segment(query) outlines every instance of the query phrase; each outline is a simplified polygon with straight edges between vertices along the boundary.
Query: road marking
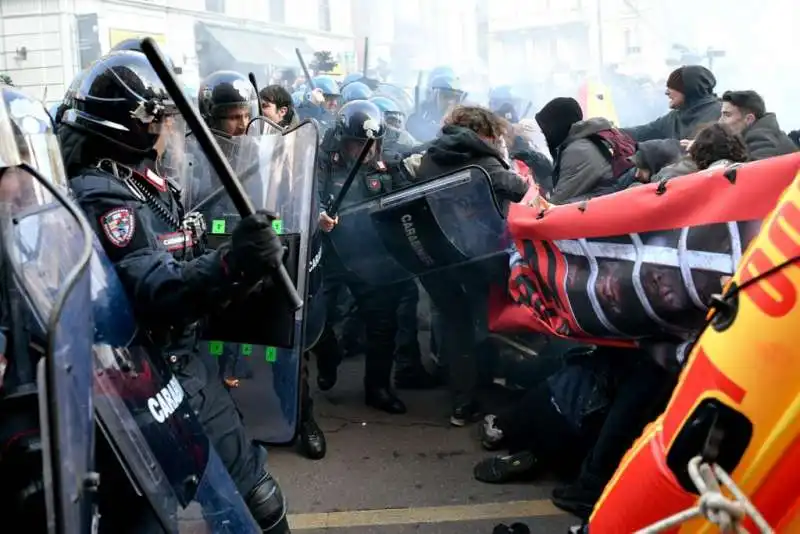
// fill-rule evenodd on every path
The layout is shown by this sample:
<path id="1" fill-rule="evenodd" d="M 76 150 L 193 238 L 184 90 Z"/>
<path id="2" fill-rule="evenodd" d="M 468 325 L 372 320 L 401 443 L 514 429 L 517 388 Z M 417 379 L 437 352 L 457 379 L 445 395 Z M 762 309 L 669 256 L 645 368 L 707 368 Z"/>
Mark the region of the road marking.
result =
<path id="1" fill-rule="evenodd" d="M 289 516 L 289 522 L 292 530 L 304 530 L 334 528 L 440 523 L 500 519 L 553 516 L 565 514 L 548 500 L 531 500 L 497 503 L 428 507 L 346 511 L 338 512 L 297 514 Z"/>

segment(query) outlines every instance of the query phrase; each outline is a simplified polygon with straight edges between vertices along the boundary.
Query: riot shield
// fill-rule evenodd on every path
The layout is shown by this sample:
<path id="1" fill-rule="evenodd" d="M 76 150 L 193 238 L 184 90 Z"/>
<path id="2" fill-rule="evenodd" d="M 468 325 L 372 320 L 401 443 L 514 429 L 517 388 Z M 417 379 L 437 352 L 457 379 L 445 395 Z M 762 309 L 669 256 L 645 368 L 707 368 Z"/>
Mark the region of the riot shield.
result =
<path id="1" fill-rule="evenodd" d="M 29 329 L 32 344 L 38 339 L 45 342 L 46 352 L 39 362 L 37 372 L 40 420 L 42 439 L 43 475 L 49 532 L 87 532 L 91 528 L 94 473 L 94 430 L 92 408 L 91 368 L 86 357 L 90 354 L 92 331 L 88 264 L 91 254 L 91 231 L 73 206 L 55 196 L 47 183 L 21 168 L 5 170 L 0 188 L 0 208 L 4 254 L 31 312 Z M 17 354 L 14 358 L 28 358 L 27 354 Z"/>
<path id="2" fill-rule="evenodd" d="M 494 196 L 488 174 L 480 167 L 471 166 L 452 173 L 402 189 L 378 198 L 348 206 L 340 211 L 338 224 L 329 235 L 331 244 L 344 267 L 350 274 L 371 285 L 388 285 L 463 264 L 485 260 L 504 253 L 510 244 L 506 234 L 505 220 Z"/>
<path id="3" fill-rule="evenodd" d="M 165 532 L 184 531 L 200 522 L 205 523 L 206 531 L 217 533 L 261 532 L 185 398 L 184 390 L 159 353 L 153 350 L 143 332 L 138 329 L 123 286 L 97 241 L 91 263 L 91 295 L 95 321 L 95 337 L 93 350 L 95 405 L 99 425 L 138 493 L 146 497 Z M 193 509 L 199 509 L 199 515 L 193 513 Z"/>
<path id="4" fill-rule="evenodd" d="M 267 280 L 224 305 L 210 320 L 204 334 L 206 351 L 219 360 L 221 376 L 232 389 L 232 393 L 255 439 L 269 443 L 289 443 L 295 438 L 298 417 L 300 362 L 302 355 L 320 336 L 325 320 L 325 308 L 321 288 L 321 239 L 315 234 L 319 210 L 314 177 L 319 136 L 317 126 L 310 121 L 276 135 L 243 136 L 238 138 L 217 138 L 254 205 L 278 215 L 272 226 L 280 236 L 286 250 L 284 263 L 299 293 L 304 296 L 305 306 L 296 312 L 284 305 L 285 297 Z M 203 214 L 210 232 L 209 245 L 216 246 L 228 239 L 239 219 L 218 179 L 200 152 L 195 151 L 187 183 L 196 185 L 186 209 Z"/>

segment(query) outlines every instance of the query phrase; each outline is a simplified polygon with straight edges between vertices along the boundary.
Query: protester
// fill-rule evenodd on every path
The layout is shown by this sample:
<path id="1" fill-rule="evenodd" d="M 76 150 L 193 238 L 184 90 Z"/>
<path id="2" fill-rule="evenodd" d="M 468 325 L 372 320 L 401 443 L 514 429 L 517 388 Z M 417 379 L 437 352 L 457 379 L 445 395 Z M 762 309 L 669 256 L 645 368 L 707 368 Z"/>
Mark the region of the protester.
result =
<path id="1" fill-rule="evenodd" d="M 552 180 L 553 166 L 551 157 L 547 149 L 546 141 L 542 132 L 535 120 L 531 119 L 523 119 L 517 124 L 512 125 L 506 140 L 509 150 L 509 155 L 512 160 L 518 160 L 524 162 L 531 171 L 535 182 L 539 187 L 543 194 L 551 193 L 553 187 Z"/>
<path id="2" fill-rule="evenodd" d="M 291 94 L 282 85 L 270 85 L 261 89 L 259 93 L 263 115 L 283 128 L 287 128 L 299 124 L 299 118 L 295 112 Z"/>
<path id="3" fill-rule="evenodd" d="M 487 260 L 464 265 L 441 272 L 424 275 L 420 280 L 438 311 L 436 325 L 436 339 L 439 356 L 448 367 L 452 400 L 451 425 L 463 426 L 478 419 L 480 415 L 477 393 L 479 382 L 479 351 L 488 334 L 486 318 L 490 288 L 495 275 L 502 279 L 507 261 L 505 257 L 498 256 Z M 485 108 L 474 106 L 457 106 L 446 116 L 439 136 L 432 141 L 423 155 L 406 159 L 406 166 L 415 180 L 427 180 L 470 165 L 480 166 L 487 172 L 496 198 L 505 214 L 509 203 L 520 201 L 529 188 L 526 180 L 511 170 L 503 138 L 508 132 L 508 123 Z"/>
<path id="4" fill-rule="evenodd" d="M 690 139 L 700 125 L 718 121 L 722 105 L 713 91 L 716 85 L 716 78 L 707 68 L 697 65 L 679 67 L 668 76 L 666 94 L 669 100 L 669 106 L 673 111 L 647 124 L 635 127 L 622 129 L 638 142 L 654 139 Z"/>
<path id="5" fill-rule="evenodd" d="M 780 128 L 775 114 L 767 112 L 764 100 L 757 92 L 750 90 L 743 91 L 726 91 L 722 97 L 722 108 L 719 122 L 728 126 L 734 133 L 742 135 L 747 148 L 750 160 L 759 160 L 794 152 L 798 149 L 792 141 Z"/>
<path id="6" fill-rule="evenodd" d="M 738 163 L 742 163 L 748 161 L 748 155 L 745 143 L 741 136 L 733 132 L 729 127 L 722 124 L 712 124 L 700 131 L 689 149 L 689 155 L 699 170 L 703 170 Z"/>
<path id="7" fill-rule="evenodd" d="M 633 165 L 625 159 L 634 153 L 633 142 L 614 127 L 611 122 L 603 118 L 592 118 L 584 121 L 582 111 L 577 101 L 571 98 L 557 98 L 550 101 L 537 113 L 535 117 L 547 141 L 548 147 L 555 163 L 552 180 L 553 190 L 550 199 L 554 204 L 565 203 L 582 198 L 602 195 L 616 191 L 616 180 Z"/>

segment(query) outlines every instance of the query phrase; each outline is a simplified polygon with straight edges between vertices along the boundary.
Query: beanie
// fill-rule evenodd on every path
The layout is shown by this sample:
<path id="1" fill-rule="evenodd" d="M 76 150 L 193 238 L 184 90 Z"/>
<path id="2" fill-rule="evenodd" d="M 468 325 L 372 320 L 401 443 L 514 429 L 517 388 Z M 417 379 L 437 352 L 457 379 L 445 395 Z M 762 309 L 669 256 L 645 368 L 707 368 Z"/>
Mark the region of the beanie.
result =
<path id="1" fill-rule="evenodd" d="M 685 93 L 685 87 L 683 77 L 683 71 L 684 67 L 679 67 L 672 72 L 667 79 L 666 83 L 666 87 L 673 90 L 677 91 L 681 93 Z"/>

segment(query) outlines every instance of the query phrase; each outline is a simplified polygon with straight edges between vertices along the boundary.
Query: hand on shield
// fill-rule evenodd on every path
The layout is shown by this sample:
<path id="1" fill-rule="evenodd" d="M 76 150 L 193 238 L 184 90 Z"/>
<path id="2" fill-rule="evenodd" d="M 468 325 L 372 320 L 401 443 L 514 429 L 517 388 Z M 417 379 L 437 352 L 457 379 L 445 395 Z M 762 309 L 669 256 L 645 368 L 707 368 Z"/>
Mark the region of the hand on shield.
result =
<path id="1" fill-rule="evenodd" d="M 226 257 L 226 261 L 233 272 L 240 273 L 244 279 L 253 281 L 258 280 L 281 265 L 284 253 L 283 245 L 272 227 L 272 222 L 277 219 L 274 215 L 264 210 L 260 210 L 255 213 L 241 220 L 234 229 L 231 238 L 231 248 Z"/>
<path id="2" fill-rule="evenodd" d="M 330 232 L 335 226 L 338 222 L 338 216 L 332 218 L 325 212 L 321 212 L 319 218 L 319 225 L 322 230 L 326 232 Z"/>

